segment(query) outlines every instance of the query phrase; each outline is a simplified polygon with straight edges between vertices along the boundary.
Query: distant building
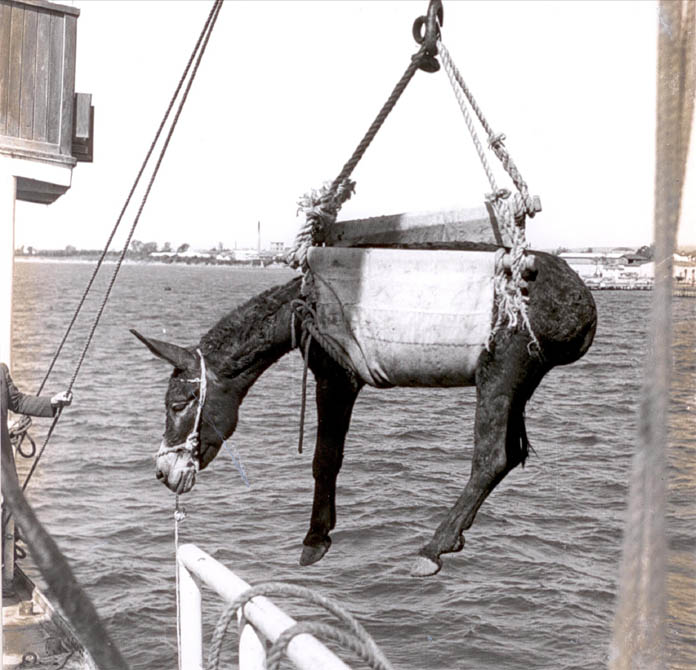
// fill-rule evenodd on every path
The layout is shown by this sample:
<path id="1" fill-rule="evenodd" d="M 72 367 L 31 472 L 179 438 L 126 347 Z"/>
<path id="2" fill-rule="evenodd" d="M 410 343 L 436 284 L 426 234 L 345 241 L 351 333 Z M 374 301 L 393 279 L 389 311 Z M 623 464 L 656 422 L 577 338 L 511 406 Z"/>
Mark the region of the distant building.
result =
<path id="1" fill-rule="evenodd" d="M 607 253 L 597 252 L 565 252 L 560 254 L 560 257 L 564 259 L 574 271 L 583 278 L 594 277 L 602 277 L 607 273 L 618 269 L 623 266 L 628 265 L 629 261 L 627 257 L 629 254 L 621 252 L 611 252 Z"/>
<path id="2" fill-rule="evenodd" d="M 655 277 L 655 263 L 635 253 L 617 252 L 604 253 L 576 252 L 565 252 L 560 255 L 579 276 L 590 284 L 600 284 L 604 281 L 623 283 L 628 282 L 652 282 Z M 679 282 L 696 284 L 696 259 L 674 253 L 673 266 L 673 278 Z"/>
<path id="3" fill-rule="evenodd" d="M 243 249 L 239 249 L 235 248 L 235 249 L 229 252 L 233 260 L 240 262 L 248 262 L 256 260 L 259 258 L 259 253 L 257 249 L 247 248 Z"/>

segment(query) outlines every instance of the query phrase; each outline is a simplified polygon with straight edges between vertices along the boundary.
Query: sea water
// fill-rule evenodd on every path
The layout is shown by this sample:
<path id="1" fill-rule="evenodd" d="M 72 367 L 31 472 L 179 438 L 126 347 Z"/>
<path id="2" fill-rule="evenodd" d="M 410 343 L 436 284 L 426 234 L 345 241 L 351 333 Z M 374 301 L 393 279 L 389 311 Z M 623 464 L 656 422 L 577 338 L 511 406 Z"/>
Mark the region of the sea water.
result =
<path id="1" fill-rule="evenodd" d="M 475 389 L 363 389 L 356 404 L 337 490 L 337 523 L 330 552 L 317 564 L 303 569 L 297 564 L 312 505 L 311 447 L 316 422 L 310 378 L 305 452 L 297 454 L 302 362 L 294 351 L 262 375 L 245 400 L 232 442 L 249 480 L 247 487 L 229 452 L 223 450 L 183 501 L 187 511 L 179 541 L 195 543 L 253 584 L 276 579 L 309 587 L 338 600 L 360 619 L 397 669 L 594 669 L 607 665 L 631 458 L 635 446 L 651 296 L 649 292 L 595 292 L 600 320 L 594 345 L 580 362 L 551 370 L 527 405 L 527 429 L 533 449 L 526 467 L 513 470 L 484 503 L 460 553 L 445 556 L 441 573 L 422 580 L 408 576 L 412 559 L 461 492 L 469 473 L 473 439 Z M 142 264 L 124 265 L 75 384 L 73 406 L 66 409 L 27 492 L 39 516 L 55 538 L 133 669 L 170 670 L 176 663 L 176 627 L 173 494 L 154 478 L 154 456 L 164 427 L 164 396 L 171 367 L 153 357 L 127 330 L 133 327 L 148 336 L 190 346 L 230 308 L 264 289 L 291 279 L 290 270 Z M 671 412 L 674 448 L 670 457 L 668 514 L 671 665 L 676 668 L 696 667 L 694 594 L 696 554 L 694 400 L 696 369 L 693 342 L 696 300 L 678 299 L 675 304 L 675 388 Z M 85 263 L 16 263 L 13 335 L 14 381 L 26 392 L 36 391 L 93 269 Z M 45 390 L 49 395 L 68 386 L 114 265 L 103 267 Z M 210 591 L 204 591 L 206 641 L 223 606 Z M 281 603 L 294 617 L 314 614 L 298 603 Z M 49 421 L 35 420 L 33 434 L 40 445 Z"/>

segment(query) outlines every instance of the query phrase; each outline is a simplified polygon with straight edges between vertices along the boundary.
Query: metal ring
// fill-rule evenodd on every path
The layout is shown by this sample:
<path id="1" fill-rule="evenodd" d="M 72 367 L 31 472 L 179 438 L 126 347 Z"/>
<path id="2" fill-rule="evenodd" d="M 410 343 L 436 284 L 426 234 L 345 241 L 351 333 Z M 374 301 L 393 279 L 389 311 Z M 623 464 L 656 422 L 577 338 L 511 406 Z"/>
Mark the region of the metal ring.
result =
<path id="1" fill-rule="evenodd" d="M 22 657 L 21 664 L 20 662 L 20 667 L 23 667 L 35 665 L 38 663 L 38 657 L 36 653 L 32 652 L 26 652 Z"/>
<path id="2" fill-rule="evenodd" d="M 423 28 L 426 22 L 426 16 L 420 16 L 416 18 L 412 27 L 412 34 L 415 41 L 419 44 L 423 44 L 425 37 L 424 33 Z"/>

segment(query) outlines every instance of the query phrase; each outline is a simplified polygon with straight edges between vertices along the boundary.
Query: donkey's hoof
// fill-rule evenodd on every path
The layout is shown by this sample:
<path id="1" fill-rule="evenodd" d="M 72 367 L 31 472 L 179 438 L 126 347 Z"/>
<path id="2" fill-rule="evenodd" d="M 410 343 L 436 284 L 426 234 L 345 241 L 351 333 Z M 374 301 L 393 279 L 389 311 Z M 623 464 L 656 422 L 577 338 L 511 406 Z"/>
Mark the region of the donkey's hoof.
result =
<path id="1" fill-rule="evenodd" d="M 418 577 L 427 577 L 438 573 L 442 566 L 442 562 L 439 558 L 436 561 L 424 556 L 420 555 L 416 557 L 416 558 L 411 568 L 411 576 Z"/>
<path id="2" fill-rule="evenodd" d="M 331 538 L 327 538 L 316 545 L 309 546 L 304 544 L 299 563 L 302 566 L 308 566 L 317 562 L 326 554 L 331 545 Z"/>

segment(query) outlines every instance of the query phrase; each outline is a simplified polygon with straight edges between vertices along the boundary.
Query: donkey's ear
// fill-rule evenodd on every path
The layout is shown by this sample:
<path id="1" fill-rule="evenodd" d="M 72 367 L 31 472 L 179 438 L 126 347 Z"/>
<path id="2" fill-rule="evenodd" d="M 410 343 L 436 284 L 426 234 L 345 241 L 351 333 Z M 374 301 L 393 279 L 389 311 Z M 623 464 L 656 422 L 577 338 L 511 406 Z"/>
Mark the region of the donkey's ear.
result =
<path id="1" fill-rule="evenodd" d="M 198 366 L 198 360 L 195 355 L 188 350 L 175 344 L 169 343 L 154 339 L 147 338 L 139 333 L 134 329 L 130 329 L 130 332 L 146 345 L 149 350 L 156 356 L 168 362 L 176 368 L 181 370 L 194 369 Z"/>

